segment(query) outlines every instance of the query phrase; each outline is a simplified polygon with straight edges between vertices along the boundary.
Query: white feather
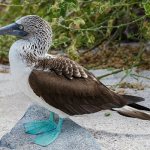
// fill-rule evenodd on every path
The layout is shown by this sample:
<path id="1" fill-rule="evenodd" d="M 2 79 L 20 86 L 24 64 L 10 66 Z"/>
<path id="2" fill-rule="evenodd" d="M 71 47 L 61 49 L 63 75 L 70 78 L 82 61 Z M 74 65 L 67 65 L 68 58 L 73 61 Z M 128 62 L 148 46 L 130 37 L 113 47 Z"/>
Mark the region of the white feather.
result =
<path id="1" fill-rule="evenodd" d="M 28 81 L 29 77 L 30 74 L 33 68 L 33 66 L 28 67 L 25 61 L 24 62 L 20 54 L 23 54 L 24 52 L 22 48 L 22 44 L 23 45 L 27 44 L 24 42 L 26 41 L 20 40 L 16 42 L 15 42 L 10 49 L 9 55 L 10 67 L 11 73 L 14 83 L 14 87 L 21 91 L 26 95 L 30 97 L 33 101 L 33 102 L 37 102 L 40 105 L 44 107 L 50 111 L 54 112 L 60 116 L 60 117 L 64 118 L 69 117 L 69 115 L 61 111 L 60 110 L 53 107 L 46 103 L 42 98 L 37 96 L 33 91 L 30 86 Z M 51 57 L 51 55 L 46 55 L 49 56 Z"/>

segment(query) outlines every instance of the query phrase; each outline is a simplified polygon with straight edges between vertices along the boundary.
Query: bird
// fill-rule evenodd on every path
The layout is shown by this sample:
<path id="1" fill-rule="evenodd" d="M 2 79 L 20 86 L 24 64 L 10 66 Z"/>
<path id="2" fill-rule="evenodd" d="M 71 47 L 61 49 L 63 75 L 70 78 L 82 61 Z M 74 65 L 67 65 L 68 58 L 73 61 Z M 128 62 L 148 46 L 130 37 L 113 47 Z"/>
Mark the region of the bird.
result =
<path id="1" fill-rule="evenodd" d="M 48 53 L 49 50 L 52 44 L 52 30 L 50 24 L 46 21 L 40 17 L 36 15 L 28 15 L 22 17 L 15 22 L 9 25 L 0 28 L 0 35 L 11 35 L 19 37 L 12 45 L 9 52 L 10 71 L 15 85 L 19 91 L 21 91 L 28 96 L 35 102 L 44 107 L 50 111 L 50 116 L 48 120 L 35 120 L 24 124 L 25 131 L 26 133 L 36 135 L 34 142 L 35 143 L 42 146 L 46 146 L 50 144 L 55 141 L 61 132 L 62 127 L 64 118 L 68 118 L 71 116 L 81 115 L 94 113 L 103 110 L 110 109 L 118 112 L 123 115 L 130 117 L 134 117 L 147 120 L 150 120 L 150 114 L 142 110 L 150 111 L 150 109 L 146 107 L 135 104 L 144 100 L 144 98 L 128 95 L 120 95 L 114 92 L 107 87 L 103 84 L 90 72 L 85 68 L 78 63 L 66 57 L 58 55 L 52 55 Z M 54 117 L 56 113 L 59 117 L 58 121 L 57 123 Z"/>

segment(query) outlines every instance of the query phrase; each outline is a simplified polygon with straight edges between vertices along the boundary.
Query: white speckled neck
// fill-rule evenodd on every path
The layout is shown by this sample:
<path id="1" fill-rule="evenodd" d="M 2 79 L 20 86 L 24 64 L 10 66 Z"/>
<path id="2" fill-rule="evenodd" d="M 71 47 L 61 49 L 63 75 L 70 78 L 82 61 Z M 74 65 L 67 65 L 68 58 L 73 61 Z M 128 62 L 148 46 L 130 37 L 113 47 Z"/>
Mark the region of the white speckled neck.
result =
<path id="1" fill-rule="evenodd" d="M 17 41 L 12 45 L 10 49 L 9 56 L 10 66 L 12 74 L 19 74 L 17 73 L 21 71 L 24 72 L 27 68 L 27 70 L 29 69 L 31 70 L 33 66 L 34 66 L 36 61 L 40 58 L 42 58 L 46 56 L 49 49 L 51 45 L 52 41 L 52 32 L 50 27 L 46 26 L 47 27 L 37 30 L 37 32 L 31 33 L 23 39 Z"/>

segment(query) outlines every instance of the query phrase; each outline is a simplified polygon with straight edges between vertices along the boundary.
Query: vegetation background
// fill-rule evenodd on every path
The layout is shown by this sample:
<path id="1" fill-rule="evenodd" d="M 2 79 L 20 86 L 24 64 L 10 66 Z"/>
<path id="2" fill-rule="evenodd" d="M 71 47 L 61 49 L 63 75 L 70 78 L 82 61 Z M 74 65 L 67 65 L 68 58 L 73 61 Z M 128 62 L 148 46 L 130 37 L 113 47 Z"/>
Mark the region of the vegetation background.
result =
<path id="1" fill-rule="evenodd" d="M 150 4 L 149 0 L 80 0 L 0 0 L 0 26 L 4 26 L 13 22 L 19 18 L 26 15 L 35 14 L 40 16 L 46 20 L 51 24 L 53 31 L 53 44 L 51 50 L 52 53 L 66 53 L 73 59 L 75 59 L 88 68 L 131 68 L 137 66 L 146 69 L 150 69 L 150 50 L 149 46 L 150 34 Z M 8 63 L 8 51 L 15 38 L 10 36 L 0 36 L 0 63 Z"/>

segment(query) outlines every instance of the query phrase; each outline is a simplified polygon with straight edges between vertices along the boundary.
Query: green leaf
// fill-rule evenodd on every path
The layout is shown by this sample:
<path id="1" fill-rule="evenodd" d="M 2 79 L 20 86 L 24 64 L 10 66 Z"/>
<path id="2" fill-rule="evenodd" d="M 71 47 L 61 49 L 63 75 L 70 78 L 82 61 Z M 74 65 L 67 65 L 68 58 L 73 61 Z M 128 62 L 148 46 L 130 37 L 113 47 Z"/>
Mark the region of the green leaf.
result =
<path id="1" fill-rule="evenodd" d="M 150 15 L 150 2 L 146 2 L 148 3 L 143 3 L 143 5 L 145 12 L 146 15 Z"/>
<path id="2" fill-rule="evenodd" d="M 66 16 L 67 8 L 67 4 L 68 3 L 65 2 L 61 3 L 60 8 L 60 14 L 63 18 L 64 17 Z"/>
<path id="3" fill-rule="evenodd" d="M 106 118 L 107 117 L 111 115 L 111 113 L 107 112 L 105 114 Z"/>

